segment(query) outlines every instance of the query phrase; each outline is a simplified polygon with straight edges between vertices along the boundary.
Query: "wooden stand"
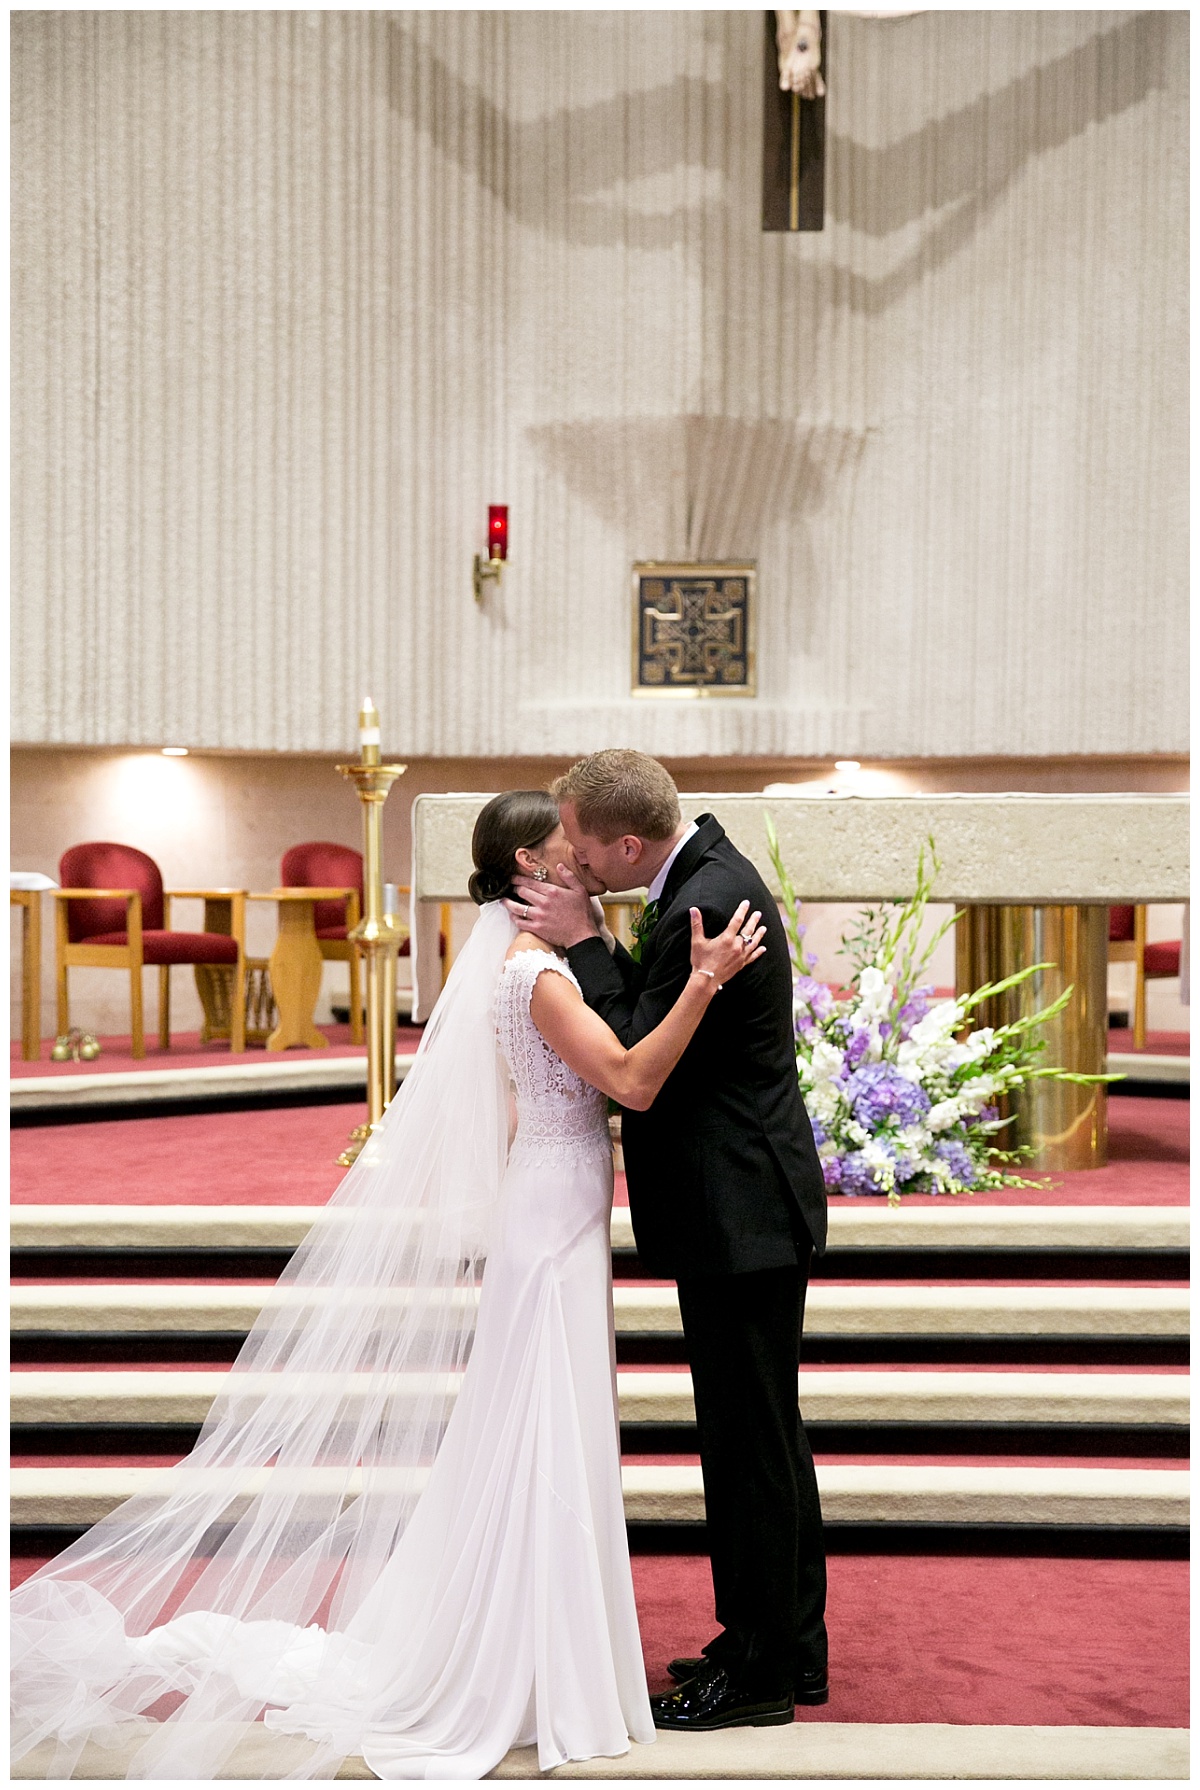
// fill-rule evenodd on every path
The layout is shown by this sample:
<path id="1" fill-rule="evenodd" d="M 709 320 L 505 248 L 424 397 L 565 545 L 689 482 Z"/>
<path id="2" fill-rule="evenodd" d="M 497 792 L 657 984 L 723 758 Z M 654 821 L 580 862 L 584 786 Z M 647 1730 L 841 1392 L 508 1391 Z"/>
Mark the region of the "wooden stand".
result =
<path id="1" fill-rule="evenodd" d="M 10 890 L 10 907 L 19 907 L 22 911 L 21 975 L 22 983 L 22 1056 L 24 1061 L 37 1061 L 40 1056 L 41 958 L 41 892 L 36 890 Z"/>

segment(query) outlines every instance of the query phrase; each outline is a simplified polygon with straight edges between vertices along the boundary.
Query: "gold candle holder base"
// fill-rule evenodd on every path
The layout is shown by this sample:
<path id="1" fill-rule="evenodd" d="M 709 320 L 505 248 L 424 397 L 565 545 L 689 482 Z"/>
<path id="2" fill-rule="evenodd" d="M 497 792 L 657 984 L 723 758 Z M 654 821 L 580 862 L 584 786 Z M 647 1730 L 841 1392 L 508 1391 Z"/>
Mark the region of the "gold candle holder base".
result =
<path id="1" fill-rule="evenodd" d="M 363 807 L 364 849 L 364 917 L 347 935 L 365 959 L 368 1122 L 356 1128 L 337 1163 L 349 1167 L 380 1120 L 395 1091 L 395 1007 L 396 959 L 408 929 L 384 911 L 384 882 L 382 870 L 382 810 L 393 783 L 406 772 L 406 765 L 381 763 L 378 743 L 363 744 L 361 762 L 336 766 L 337 771 L 354 784 Z M 379 717 L 369 698 L 360 713 L 360 731 L 378 741 Z"/>

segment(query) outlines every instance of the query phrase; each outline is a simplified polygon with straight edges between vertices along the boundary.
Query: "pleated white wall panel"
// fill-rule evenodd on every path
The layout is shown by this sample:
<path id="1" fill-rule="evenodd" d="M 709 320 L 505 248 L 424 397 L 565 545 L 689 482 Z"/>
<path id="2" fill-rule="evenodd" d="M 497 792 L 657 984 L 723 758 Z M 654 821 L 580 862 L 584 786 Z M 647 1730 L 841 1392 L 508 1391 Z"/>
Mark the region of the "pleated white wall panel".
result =
<path id="1" fill-rule="evenodd" d="M 350 743 L 359 695 L 371 689 L 394 749 L 425 754 L 569 753 L 621 741 L 669 754 L 982 754 L 1180 751 L 1185 742 L 1187 15 L 1178 13 L 935 13 L 893 22 L 832 20 L 826 231 L 791 239 L 759 231 L 760 13 L 20 12 L 13 17 L 14 731 L 20 740 L 336 751 Z M 756 557 L 761 593 L 758 700 L 694 704 L 629 698 L 629 566 L 637 557 Z M 488 500 L 511 504 L 511 565 L 482 612 L 469 585 Z"/>

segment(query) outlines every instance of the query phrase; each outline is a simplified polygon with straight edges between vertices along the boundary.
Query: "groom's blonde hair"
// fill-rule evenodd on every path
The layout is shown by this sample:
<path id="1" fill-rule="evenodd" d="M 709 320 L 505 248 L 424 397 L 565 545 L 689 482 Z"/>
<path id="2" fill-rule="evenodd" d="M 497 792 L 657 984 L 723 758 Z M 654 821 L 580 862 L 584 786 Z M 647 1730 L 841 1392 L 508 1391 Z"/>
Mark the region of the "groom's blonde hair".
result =
<path id="1" fill-rule="evenodd" d="M 677 790 L 669 774 L 657 760 L 633 749 L 610 749 L 585 757 L 550 785 L 550 793 L 558 803 L 570 801 L 582 832 L 608 845 L 626 833 L 650 841 L 661 841 L 671 836 L 681 819 Z"/>

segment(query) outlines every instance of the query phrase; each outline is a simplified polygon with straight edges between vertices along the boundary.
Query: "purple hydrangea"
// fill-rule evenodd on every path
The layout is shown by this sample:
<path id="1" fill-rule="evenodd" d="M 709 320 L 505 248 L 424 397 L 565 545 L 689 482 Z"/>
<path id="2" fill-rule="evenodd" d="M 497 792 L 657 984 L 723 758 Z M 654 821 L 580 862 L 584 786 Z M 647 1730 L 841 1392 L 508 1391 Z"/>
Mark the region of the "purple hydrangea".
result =
<path id="1" fill-rule="evenodd" d="M 948 1166 L 956 1182 L 967 1187 L 975 1186 L 977 1178 L 977 1170 L 969 1152 L 962 1143 L 952 1139 L 947 1139 L 939 1142 L 936 1146 L 935 1152 Z"/>
<path id="2" fill-rule="evenodd" d="M 819 1119 L 814 1115 L 810 1115 L 810 1122 L 815 1145 L 819 1146 L 826 1141 L 827 1135 Z"/>
<path id="3" fill-rule="evenodd" d="M 840 1192 L 849 1196 L 880 1195 L 885 1191 L 875 1177 L 875 1169 L 865 1160 L 861 1151 L 849 1152 L 841 1161 Z M 828 1185 L 828 1164 L 826 1179 Z"/>
<path id="4" fill-rule="evenodd" d="M 867 1064 L 855 1070 L 846 1084 L 846 1094 L 858 1122 L 869 1131 L 874 1132 L 888 1119 L 894 1117 L 901 1126 L 916 1124 L 930 1107 L 930 1100 L 924 1089 L 900 1074 L 891 1063 Z"/>

